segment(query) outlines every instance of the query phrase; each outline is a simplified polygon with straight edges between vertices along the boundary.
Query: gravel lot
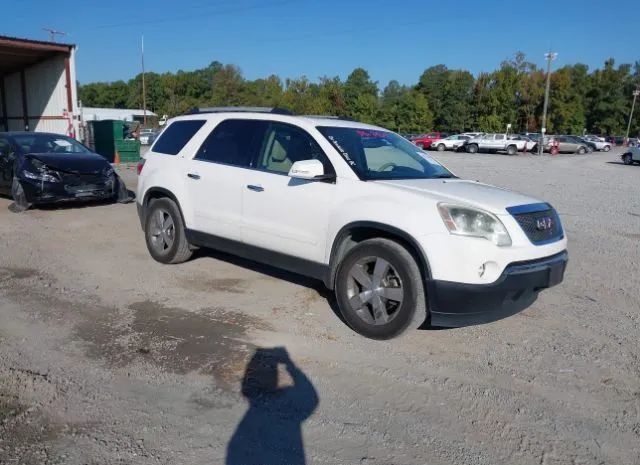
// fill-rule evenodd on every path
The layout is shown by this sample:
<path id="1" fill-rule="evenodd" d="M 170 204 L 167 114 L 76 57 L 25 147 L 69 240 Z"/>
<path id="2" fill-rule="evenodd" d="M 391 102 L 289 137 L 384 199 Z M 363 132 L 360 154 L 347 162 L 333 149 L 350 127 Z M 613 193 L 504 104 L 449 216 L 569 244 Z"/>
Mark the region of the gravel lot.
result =
<path id="1" fill-rule="evenodd" d="M 570 263 L 564 284 L 542 294 L 537 303 L 525 312 L 494 324 L 454 330 L 420 330 L 392 342 L 373 342 L 354 335 L 334 314 L 332 302 L 319 283 L 212 252 L 202 254 L 184 265 L 164 266 L 153 262 L 146 249 L 134 205 L 100 205 L 31 210 L 21 215 L 8 212 L 9 199 L 0 199 L 0 464 L 248 464 L 242 453 L 259 450 L 261 463 L 320 464 L 412 465 L 465 464 L 640 464 L 640 196 L 640 166 L 622 166 L 616 152 L 578 156 L 435 155 L 459 175 L 518 190 L 550 201 L 560 212 L 570 240 Z M 260 397 L 241 387 L 246 368 L 255 388 L 275 391 Z M 135 172 L 124 171 L 124 177 L 133 189 Z M 287 350 L 291 362 L 275 364 Z"/>

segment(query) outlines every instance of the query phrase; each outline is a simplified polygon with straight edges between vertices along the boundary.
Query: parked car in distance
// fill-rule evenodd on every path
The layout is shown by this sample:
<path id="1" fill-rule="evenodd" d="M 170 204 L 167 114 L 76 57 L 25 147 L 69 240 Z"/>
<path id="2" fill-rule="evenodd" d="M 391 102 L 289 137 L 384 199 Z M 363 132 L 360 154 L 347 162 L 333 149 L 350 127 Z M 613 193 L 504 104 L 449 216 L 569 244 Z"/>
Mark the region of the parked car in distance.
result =
<path id="1" fill-rule="evenodd" d="M 523 145 L 517 144 L 519 150 L 524 151 L 530 152 L 534 151 L 537 146 L 537 141 L 527 136 L 523 135 L 510 135 L 509 138 L 510 140 L 519 141 L 523 141 L 524 143 Z"/>
<path id="2" fill-rule="evenodd" d="M 156 138 L 158 134 L 156 130 L 152 129 L 142 129 L 140 132 L 139 139 L 141 144 L 144 145 L 152 145 Z"/>
<path id="3" fill-rule="evenodd" d="M 470 138 L 470 136 L 460 135 L 454 135 L 447 137 L 434 141 L 431 145 L 430 149 L 435 149 L 439 151 L 452 150 L 457 150 L 463 146 Z"/>
<path id="4" fill-rule="evenodd" d="M 432 143 L 437 140 L 439 140 L 444 136 L 439 132 L 431 132 L 433 133 L 423 134 L 413 138 L 412 141 L 414 144 L 423 149 L 427 149 L 431 147 Z"/>
<path id="5" fill-rule="evenodd" d="M 587 148 L 587 152 L 590 153 L 597 151 L 597 146 L 595 142 L 589 141 L 580 136 L 572 135 L 566 136 L 568 138 L 579 144 L 584 144 Z"/>
<path id="6" fill-rule="evenodd" d="M 595 145 L 595 149 L 599 151 L 603 151 L 607 152 L 611 150 L 611 143 L 604 140 L 604 138 L 590 135 L 586 135 L 588 136 L 583 136 L 583 140 L 593 143 Z"/>
<path id="7" fill-rule="evenodd" d="M 622 162 L 626 165 L 630 165 L 640 163 L 640 147 L 630 147 L 625 153 L 621 155 Z"/>
<path id="8" fill-rule="evenodd" d="M 511 139 L 507 134 L 501 133 L 499 134 L 483 134 L 475 138 L 472 138 L 465 143 L 465 148 L 468 153 L 505 151 L 508 155 L 515 155 L 519 151 L 523 150 L 527 142 L 523 140 L 517 140 Z"/>
<path id="9" fill-rule="evenodd" d="M 106 159 L 92 151 L 74 139 L 57 134 L 30 132 L 0 132 L 0 192 L 11 196 L 14 201 L 14 211 L 24 211 L 32 205 L 50 204 L 63 202 L 108 199 L 124 202 L 130 200 L 125 186 Z"/>
<path id="10" fill-rule="evenodd" d="M 551 136 L 545 147 L 545 151 L 551 151 L 553 146 L 557 146 L 558 152 L 563 153 L 572 153 L 583 154 L 587 153 L 589 149 L 586 143 L 580 140 L 574 138 L 570 136 L 565 136 L 562 135 L 558 136 Z"/>
<path id="11" fill-rule="evenodd" d="M 196 247 L 210 247 L 318 279 L 335 292 L 337 304 L 347 324 L 365 337 L 387 340 L 424 323 L 428 317 L 432 325 L 449 327 L 490 322 L 521 311 L 535 301 L 540 291 L 562 282 L 567 260 L 567 241 L 557 212 L 547 203 L 529 196 L 460 178 L 400 136 L 380 127 L 329 117 L 306 117 L 283 114 L 281 110 L 208 109 L 208 113 L 193 114 L 172 119 L 144 160 L 138 182 L 137 207 L 149 254 L 160 263 L 175 264 L 188 260 Z"/>

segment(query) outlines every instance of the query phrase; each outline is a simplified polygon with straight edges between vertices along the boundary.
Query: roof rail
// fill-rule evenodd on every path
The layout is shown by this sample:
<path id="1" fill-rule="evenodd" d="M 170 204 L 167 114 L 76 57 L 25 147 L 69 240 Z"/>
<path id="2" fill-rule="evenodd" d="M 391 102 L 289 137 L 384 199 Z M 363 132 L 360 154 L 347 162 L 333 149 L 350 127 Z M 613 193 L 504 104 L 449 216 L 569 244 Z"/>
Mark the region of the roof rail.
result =
<path id="1" fill-rule="evenodd" d="M 348 117 L 344 116 L 326 115 L 305 115 L 303 116 L 308 118 L 327 119 L 343 120 L 347 121 L 356 121 L 355 119 Z"/>
<path id="2" fill-rule="evenodd" d="M 228 107 L 214 107 L 192 108 L 187 114 L 217 113 L 223 113 L 227 112 L 238 113 L 267 113 L 285 115 L 294 115 L 289 109 L 274 107 L 258 107 L 240 106 L 236 107 L 230 106 Z"/>

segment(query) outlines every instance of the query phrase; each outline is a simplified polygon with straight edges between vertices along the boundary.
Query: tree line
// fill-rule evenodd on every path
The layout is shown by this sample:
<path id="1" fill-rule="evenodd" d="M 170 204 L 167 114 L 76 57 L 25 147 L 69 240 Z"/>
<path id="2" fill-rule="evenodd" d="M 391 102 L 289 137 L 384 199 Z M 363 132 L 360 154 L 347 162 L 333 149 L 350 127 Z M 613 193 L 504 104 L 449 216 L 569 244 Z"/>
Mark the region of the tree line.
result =
<path id="1" fill-rule="evenodd" d="M 518 53 L 503 62 L 497 70 L 474 75 L 468 71 L 449 69 L 442 64 L 426 68 L 415 85 L 402 85 L 393 79 L 382 90 L 363 67 L 354 69 L 344 81 L 337 77 L 321 77 L 314 83 L 306 77 L 284 80 L 275 75 L 255 80 L 245 79 L 237 66 L 215 62 L 203 69 L 160 74 L 151 72 L 145 74 L 147 108 L 157 114 L 173 116 L 183 114 L 194 107 L 246 105 L 288 108 L 297 114 L 316 114 L 343 116 L 383 126 L 404 133 L 425 132 L 433 130 L 460 132 L 475 130 L 489 132 L 503 132 L 510 123 L 514 132 L 540 131 L 546 72 L 527 60 L 523 53 Z M 633 90 L 640 87 L 640 63 L 615 65 L 614 59 L 608 59 L 602 68 L 591 71 L 583 64 L 567 65 L 552 72 L 547 127 L 547 133 L 580 134 L 586 129 L 589 133 L 620 135 L 626 132 Z M 82 105 L 91 107 L 142 108 L 142 74 L 128 81 L 98 82 L 78 86 Z M 640 133 L 640 110 L 632 122 L 631 135 Z"/>

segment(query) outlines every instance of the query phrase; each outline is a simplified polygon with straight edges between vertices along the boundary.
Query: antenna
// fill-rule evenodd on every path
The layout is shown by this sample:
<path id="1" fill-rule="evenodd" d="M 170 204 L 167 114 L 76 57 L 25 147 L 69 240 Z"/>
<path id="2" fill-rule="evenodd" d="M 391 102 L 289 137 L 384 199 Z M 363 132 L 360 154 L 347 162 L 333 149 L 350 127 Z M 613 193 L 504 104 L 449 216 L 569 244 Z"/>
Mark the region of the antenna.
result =
<path id="1" fill-rule="evenodd" d="M 56 35 L 63 36 L 67 36 L 68 34 L 67 33 L 63 31 L 59 31 L 51 28 L 43 28 L 43 30 L 48 32 L 49 33 L 49 37 L 51 42 L 56 42 Z"/>

